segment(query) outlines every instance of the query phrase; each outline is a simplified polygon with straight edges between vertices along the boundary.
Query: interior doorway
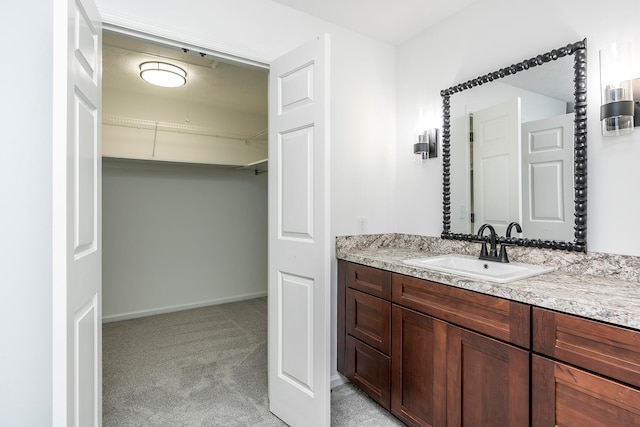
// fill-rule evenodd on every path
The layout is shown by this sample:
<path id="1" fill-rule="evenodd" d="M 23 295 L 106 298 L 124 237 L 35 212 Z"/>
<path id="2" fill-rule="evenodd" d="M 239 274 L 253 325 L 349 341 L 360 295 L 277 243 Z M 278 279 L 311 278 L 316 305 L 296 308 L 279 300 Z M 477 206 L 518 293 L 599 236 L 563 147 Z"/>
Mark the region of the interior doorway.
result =
<path id="1" fill-rule="evenodd" d="M 184 48 L 136 38 L 105 30 L 103 41 L 103 104 L 102 131 L 103 159 L 103 267 L 102 310 L 105 323 L 148 316 L 237 301 L 263 300 L 267 293 L 267 98 L 268 70 Z M 140 79 L 140 64 L 151 61 L 168 63 L 186 70 L 186 85 L 171 88 L 154 86 Z M 256 375 L 266 378 L 266 370 Z"/>
<path id="2" fill-rule="evenodd" d="M 103 40 L 103 234 L 104 238 L 103 273 L 103 318 L 106 322 L 267 295 L 267 288 L 267 97 L 268 69 L 231 61 L 189 49 L 136 38 L 106 30 Z M 158 87 L 143 81 L 140 76 L 140 65 L 153 60 L 185 69 L 187 83 L 179 87 Z"/>

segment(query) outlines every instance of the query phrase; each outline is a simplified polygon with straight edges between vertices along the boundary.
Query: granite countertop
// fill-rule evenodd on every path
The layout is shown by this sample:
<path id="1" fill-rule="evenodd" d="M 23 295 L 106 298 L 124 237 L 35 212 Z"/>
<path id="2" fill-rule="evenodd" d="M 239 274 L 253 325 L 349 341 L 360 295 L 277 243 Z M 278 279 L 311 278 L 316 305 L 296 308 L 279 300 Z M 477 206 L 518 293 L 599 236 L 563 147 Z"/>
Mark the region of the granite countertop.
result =
<path id="1" fill-rule="evenodd" d="M 594 265 L 598 261 L 606 267 L 619 268 L 620 262 L 618 255 L 614 264 L 607 256 L 592 256 L 585 260 L 597 274 L 586 274 L 577 272 L 572 266 L 580 261 L 571 262 L 571 256 L 557 255 L 554 250 L 555 257 L 545 264 L 552 265 L 556 261 L 557 270 L 549 273 L 508 283 L 498 283 L 469 278 L 406 265 L 401 261 L 413 258 L 426 257 L 448 253 L 465 253 L 460 247 L 448 248 L 439 242 L 435 244 L 397 244 L 398 238 L 392 239 L 396 244 L 354 244 L 354 237 L 346 238 L 338 237 L 336 244 L 336 258 L 344 260 L 465 289 L 588 318 L 640 330 L 640 283 L 629 278 L 635 278 L 634 272 L 627 274 L 602 274 L 601 266 Z M 635 267 L 635 258 L 631 262 L 625 259 L 626 264 L 631 264 Z M 400 241 L 406 243 L 407 239 L 404 235 Z M 512 261 L 529 261 L 513 259 L 510 254 Z M 578 271 L 585 271 L 584 266 Z"/>

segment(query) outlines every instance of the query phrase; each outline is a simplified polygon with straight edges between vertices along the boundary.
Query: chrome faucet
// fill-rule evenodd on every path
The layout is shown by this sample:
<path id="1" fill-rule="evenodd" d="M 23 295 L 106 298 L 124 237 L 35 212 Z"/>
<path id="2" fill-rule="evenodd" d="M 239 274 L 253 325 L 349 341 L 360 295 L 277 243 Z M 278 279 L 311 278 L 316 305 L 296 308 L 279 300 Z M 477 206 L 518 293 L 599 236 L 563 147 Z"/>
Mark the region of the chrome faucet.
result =
<path id="1" fill-rule="evenodd" d="M 497 251 L 497 244 L 496 233 L 494 227 L 489 224 L 483 224 L 479 229 L 477 235 L 482 243 L 479 259 L 486 260 L 491 260 L 493 261 L 498 260 Z M 484 240 L 484 231 L 488 228 L 490 232 L 490 249 L 488 253 L 486 243 Z"/>

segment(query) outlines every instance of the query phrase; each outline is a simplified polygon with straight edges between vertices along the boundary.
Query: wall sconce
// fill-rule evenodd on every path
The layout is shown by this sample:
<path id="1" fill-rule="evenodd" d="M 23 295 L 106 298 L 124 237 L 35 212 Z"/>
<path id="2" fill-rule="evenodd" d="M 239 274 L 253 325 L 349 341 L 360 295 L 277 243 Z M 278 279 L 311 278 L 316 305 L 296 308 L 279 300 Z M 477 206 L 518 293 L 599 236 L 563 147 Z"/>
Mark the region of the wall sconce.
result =
<path id="1" fill-rule="evenodd" d="M 418 143 L 414 144 L 414 154 L 419 154 L 422 159 L 432 158 L 437 157 L 437 144 L 439 132 L 440 131 L 436 128 L 424 131 L 424 133 L 418 136 Z"/>
<path id="2" fill-rule="evenodd" d="M 635 127 L 640 125 L 636 118 L 634 122 L 635 105 L 633 89 L 632 64 L 632 44 L 628 42 L 612 44 L 609 48 L 600 50 L 601 105 L 602 136 L 616 136 L 631 133 Z"/>

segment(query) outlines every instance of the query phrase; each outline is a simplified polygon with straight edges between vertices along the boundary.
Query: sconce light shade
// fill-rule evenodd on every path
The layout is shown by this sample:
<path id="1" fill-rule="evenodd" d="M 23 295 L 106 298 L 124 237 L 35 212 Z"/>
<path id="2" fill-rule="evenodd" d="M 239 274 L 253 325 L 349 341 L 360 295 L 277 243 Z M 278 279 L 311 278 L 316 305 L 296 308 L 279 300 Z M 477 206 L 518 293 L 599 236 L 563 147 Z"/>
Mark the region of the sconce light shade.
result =
<path id="1" fill-rule="evenodd" d="M 140 66 L 140 77 L 144 80 L 155 85 L 165 87 L 178 87 L 186 84 L 186 78 L 187 74 L 185 70 L 177 66 L 168 63 L 153 61 L 141 63 Z"/>
<path id="2" fill-rule="evenodd" d="M 436 128 L 424 131 L 424 133 L 418 136 L 418 143 L 414 144 L 414 154 L 420 155 L 422 159 L 432 158 L 437 157 L 437 145 L 439 130 Z"/>
<path id="3" fill-rule="evenodd" d="M 629 133 L 634 130 L 634 106 L 632 80 L 632 46 L 630 42 L 612 44 L 609 48 L 600 50 L 601 98 L 601 112 L 600 117 L 602 124 L 602 136 L 615 136 Z"/>

